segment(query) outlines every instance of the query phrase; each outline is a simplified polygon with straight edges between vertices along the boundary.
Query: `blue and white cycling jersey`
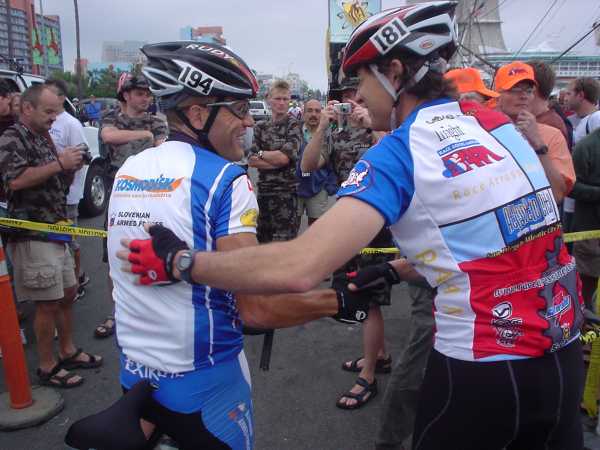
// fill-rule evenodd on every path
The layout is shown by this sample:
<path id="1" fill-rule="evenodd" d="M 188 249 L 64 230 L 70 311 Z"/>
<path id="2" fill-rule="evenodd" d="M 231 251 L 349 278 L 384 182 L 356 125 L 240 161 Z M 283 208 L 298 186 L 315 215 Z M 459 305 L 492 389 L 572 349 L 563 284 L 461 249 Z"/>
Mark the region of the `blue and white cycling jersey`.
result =
<path id="1" fill-rule="evenodd" d="M 560 349 L 577 338 L 582 321 L 581 300 L 574 262 L 564 246 L 558 210 L 543 168 L 537 155 L 505 115 L 473 103 L 440 99 L 420 104 L 397 130 L 384 138 L 357 163 L 337 195 L 354 197 L 371 205 L 382 215 L 395 240 L 409 260 L 437 291 L 434 304 L 436 325 L 435 348 L 447 356 L 463 360 L 480 361 L 534 357 Z"/>
<path id="2" fill-rule="evenodd" d="M 108 243 L 110 274 L 114 284 L 113 296 L 116 303 L 117 339 L 124 355 L 148 367 L 170 373 L 181 373 L 213 366 L 219 363 L 237 358 L 243 346 L 243 337 L 234 295 L 230 292 L 205 286 L 182 283 L 166 286 L 149 287 L 135 284 L 135 276 L 121 271 L 121 262 L 115 257 L 122 238 L 144 239 L 149 237 L 143 229 L 144 222 L 160 223 L 169 228 L 191 248 L 215 252 L 217 239 L 228 235 L 247 232 L 255 234 L 258 209 L 251 183 L 244 169 L 203 148 L 180 141 L 167 141 L 161 145 L 129 158 L 116 174 L 108 212 Z"/>

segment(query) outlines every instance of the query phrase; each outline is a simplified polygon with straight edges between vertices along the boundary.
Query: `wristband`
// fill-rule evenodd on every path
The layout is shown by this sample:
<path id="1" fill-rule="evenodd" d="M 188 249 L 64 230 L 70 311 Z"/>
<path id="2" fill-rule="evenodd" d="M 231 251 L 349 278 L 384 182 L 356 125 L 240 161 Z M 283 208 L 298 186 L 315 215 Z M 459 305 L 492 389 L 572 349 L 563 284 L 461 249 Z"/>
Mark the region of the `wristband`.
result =
<path id="1" fill-rule="evenodd" d="M 61 169 L 62 172 L 65 172 L 65 169 L 63 165 L 60 161 L 60 157 L 59 159 L 58 155 L 56 160 Z"/>

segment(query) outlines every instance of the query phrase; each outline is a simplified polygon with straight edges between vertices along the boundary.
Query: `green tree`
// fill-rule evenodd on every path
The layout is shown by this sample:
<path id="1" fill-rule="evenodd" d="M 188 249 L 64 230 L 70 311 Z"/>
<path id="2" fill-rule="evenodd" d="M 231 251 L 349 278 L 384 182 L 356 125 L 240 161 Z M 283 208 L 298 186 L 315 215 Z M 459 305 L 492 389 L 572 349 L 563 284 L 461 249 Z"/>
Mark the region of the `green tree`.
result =
<path id="1" fill-rule="evenodd" d="M 77 79 L 75 74 L 71 72 L 54 71 L 51 76 L 51 78 L 64 80 L 67 85 L 68 89 L 68 97 L 72 98 L 76 97 L 77 93 Z M 87 85 L 87 80 L 84 78 L 83 82 Z"/>
<path id="2" fill-rule="evenodd" d="M 117 81 L 122 71 L 115 71 L 112 66 L 107 69 L 99 70 L 97 69 L 89 71 L 83 76 L 84 97 L 88 97 L 92 95 L 99 97 L 116 97 L 116 91 Z M 67 84 L 69 97 L 72 98 L 77 95 L 77 82 L 76 75 L 71 72 L 57 72 L 52 73 L 52 77 L 64 80 Z"/>

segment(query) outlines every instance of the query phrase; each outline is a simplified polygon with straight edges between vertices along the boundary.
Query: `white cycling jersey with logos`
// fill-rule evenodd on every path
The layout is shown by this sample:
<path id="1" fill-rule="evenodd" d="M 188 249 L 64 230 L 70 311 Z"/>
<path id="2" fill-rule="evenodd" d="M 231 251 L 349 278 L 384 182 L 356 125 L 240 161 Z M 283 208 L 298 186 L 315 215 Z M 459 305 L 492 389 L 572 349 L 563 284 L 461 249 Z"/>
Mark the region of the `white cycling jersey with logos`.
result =
<path id="1" fill-rule="evenodd" d="M 229 292 L 203 285 L 192 285 L 182 282 L 173 285 L 152 287 L 135 284 L 136 276 L 120 271 L 121 263 L 115 256 L 122 238 L 141 239 L 149 238 L 143 228 L 144 222 L 160 223 L 169 228 L 191 248 L 215 252 L 217 239 L 228 235 L 245 232 L 255 233 L 258 208 L 251 184 L 244 169 L 203 148 L 178 141 L 168 141 L 158 147 L 147 150 L 127 160 L 116 175 L 108 211 L 108 243 L 110 274 L 114 284 L 113 296 L 116 303 L 117 340 L 124 354 L 131 359 L 147 366 L 171 373 L 185 372 L 214 365 L 237 357 L 243 346 L 243 338 L 234 295 Z"/>
<path id="2" fill-rule="evenodd" d="M 437 291 L 434 306 L 436 325 L 435 348 L 447 356 L 463 360 L 486 361 L 539 356 L 563 347 L 577 338 L 582 319 L 579 285 L 574 262 L 564 246 L 558 210 L 542 166 L 536 154 L 506 116 L 473 103 L 439 99 L 419 105 L 400 127 L 367 152 L 356 165 L 339 192 L 338 196 L 352 196 L 368 203 L 380 212 L 402 252 Z"/>

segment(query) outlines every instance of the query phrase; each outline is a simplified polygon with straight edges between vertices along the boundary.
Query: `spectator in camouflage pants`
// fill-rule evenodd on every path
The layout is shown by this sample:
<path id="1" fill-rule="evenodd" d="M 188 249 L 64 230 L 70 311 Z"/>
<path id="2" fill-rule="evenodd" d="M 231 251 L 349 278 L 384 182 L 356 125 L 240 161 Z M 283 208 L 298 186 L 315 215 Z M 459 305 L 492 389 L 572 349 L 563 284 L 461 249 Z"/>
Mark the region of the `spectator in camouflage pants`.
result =
<path id="1" fill-rule="evenodd" d="M 269 120 L 259 122 L 254 128 L 254 141 L 248 161 L 250 167 L 258 169 L 259 175 L 257 200 L 259 207 L 259 212 L 257 236 L 260 243 L 289 240 L 295 238 L 299 228 L 297 187 L 298 183 L 296 175 L 296 163 L 302 139 L 301 123 L 287 114 L 290 97 L 290 87 L 286 81 L 277 81 L 272 85 L 267 98 L 272 111 L 272 116 Z"/>

